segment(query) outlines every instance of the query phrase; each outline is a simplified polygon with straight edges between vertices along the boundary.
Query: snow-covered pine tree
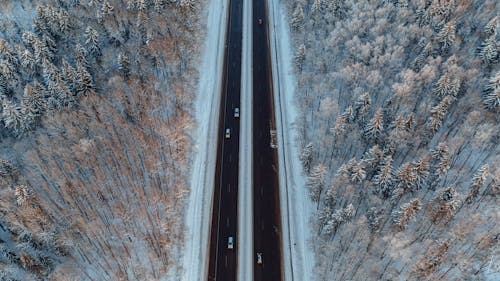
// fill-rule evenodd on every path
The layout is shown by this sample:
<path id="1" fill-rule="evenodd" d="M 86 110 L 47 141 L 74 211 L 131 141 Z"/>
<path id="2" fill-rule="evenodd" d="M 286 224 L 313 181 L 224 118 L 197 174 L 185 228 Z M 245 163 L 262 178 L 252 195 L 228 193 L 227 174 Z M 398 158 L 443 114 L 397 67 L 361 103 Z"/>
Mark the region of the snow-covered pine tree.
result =
<path id="1" fill-rule="evenodd" d="M 39 115 L 44 111 L 45 107 L 44 99 L 43 96 L 43 92 L 40 92 L 38 87 L 33 87 L 29 84 L 26 84 L 24 90 L 23 101 L 26 106 L 29 107 L 29 111 L 34 115 Z M 36 80 L 34 83 L 38 83 Z"/>
<path id="2" fill-rule="evenodd" d="M 102 4 L 101 11 L 101 15 L 105 16 L 110 15 L 112 15 L 114 11 L 114 7 L 108 2 L 110 1 L 104 0 L 104 2 Z"/>
<path id="3" fill-rule="evenodd" d="M 380 221 L 381 217 L 380 215 L 380 211 L 378 211 L 376 207 L 373 207 L 369 209 L 366 215 L 367 220 L 369 229 L 370 229 L 370 233 L 373 234 L 378 232 L 380 227 Z"/>
<path id="4" fill-rule="evenodd" d="M 433 201 L 435 205 L 433 208 L 433 211 L 431 215 L 432 222 L 445 222 L 449 220 L 455 213 L 459 206 L 460 201 L 459 196 L 454 187 L 450 186 L 437 192 L 437 196 L 435 197 Z"/>
<path id="5" fill-rule="evenodd" d="M 128 77 L 130 73 L 130 63 L 128 57 L 122 52 L 120 52 L 118 56 L 118 61 L 119 69 L 122 74 L 124 77 Z"/>
<path id="6" fill-rule="evenodd" d="M 303 8 L 301 4 L 297 4 L 295 9 L 292 15 L 291 20 L 291 24 L 292 28 L 297 29 L 301 28 L 303 24 L 304 20 L 304 13 Z"/>
<path id="7" fill-rule="evenodd" d="M 474 199 L 478 196 L 480 189 L 483 185 L 487 178 L 489 174 L 489 166 L 488 164 L 484 164 L 474 175 L 472 179 L 470 190 L 465 200 L 466 203 L 469 204 L 473 203 Z"/>
<path id="8" fill-rule="evenodd" d="M 351 173 L 350 180 L 351 182 L 356 183 L 360 183 L 366 178 L 365 163 L 364 161 L 359 161 L 353 168 Z"/>
<path id="9" fill-rule="evenodd" d="M 2 100 L 3 105 L 2 108 L 2 118 L 6 127 L 7 128 L 11 130 L 17 135 L 19 135 L 23 133 L 21 129 L 22 127 L 23 118 L 22 114 L 21 109 L 18 105 L 6 98 Z"/>
<path id="10" fill-rule="evenodd" d="M 485 27 L 484 31 L 487 35 L 491 35 L 496 34 L 498 29 L 498 25 L 499 21 L 498 20 L 498 16 L 495 16 L 495 17 L 491 19 Z"/>
<path id="11" fill-rule="evenodd" d="M 47 85 L 50 81 L 54 81 L 55 83 L 56 76 L 59 76 L 59 71 L 55 65 L 48 60 L 44 60 L 43 63 L 42 67 L 43 71 L 43 76 L 44 80 Z"/>
<path id="12" fill-rule="evenodd" d="M 313 144 L 312 143 L 309 143 L 303 148 L 302 152 L 300 156 L 300 160 L 303 168 L 306 172 L 308 174 L 310 173 L 312 157 L 313 148 Z"/>
<path id="13" fill-rule="evenodd" d="M 61 78 L 60 76 L 57 76 L 56 79 L 57 99 L 61 107 L 67 107 L 74 108 L 77 104 L 77 100 L 76 100 L 74 95 L 73 94 Z"/>
<path id="14" fill-rule="evenodd" d="M 483 94 L 483 103 L 486 108 L 491 111 L 495 110 L 496 109 L 500 106 L 500 71 L 497 71 L 494 76 L 493 76 L 489 79 L 488 84 L 484 87 Z"/>
<path id="15" fill-rule="evenodd" d="M 365 92 L 365 93 L 359 96 L 355 102 L 353 107 L 354 113 L 354 117 L 357 121 L 360 127 L 364 126 L 366 121 L 366 117 L 370 109 L 371 104 L 372 102 L 369 93 Z"/>
<path id="16" fill-rule="evenodd" d="M 51 55 L 51 57 L 54 57 L 54 53 L 55 55 L 57 52 L 57 45 L 56 43 L 49 35 L 45 34 L 42 37 L 42 41 L 45 46 L 46 46 L 49 51 Z"/>
<path id="17" fill-rule="evenodd" d="M 441 127 L 442 123 L 445 118 L 448 111 L 448 109 L 451 104 L 453 100 L 453 96 L 447 95 L 441 102 L 430 110 L 431 116 L 428 121 L 427 124 L 427 128 L 429 132 L 429 136 L 435 133 Z"/>
<path id="18" fill-rule="evenodd" d="M 79 96 L 80 94 L 87 95 L 93 91 L 94 89 L 94 85 L 92 77 L 85 67 L 82 65 L 78 63 L 77 66 L 77 70 L 76 91 Z"/>
<path id="19" fill-rule="evenodd" d="M 320 200 L 322 191 L 323 191 L 325 183 L 325 179 L 324 179 L 326 172 L 326 167 L 321 163 L 320 163 L 314 167 L 311 173 L 307 178 L 306 182 L 306 186 L 309 191 L 310 196 L 313 202 L 317 202 L 319 207 Z"/>
<path id="20" fill-rule="evenodd" d="M 97 57 L 101 56 L 101 50 L 99 46 L 99 33 L 95 29 L 90 26 L 88 26 L 85 31 L 85 44 L 86 44 L 89 51 L 89 54 L 95 56 L 93 57 Z"/>
<path id="21" fill-rule="evenodd" d="M 342 114 L 342 118 L 348 123 L 350 123 L 354 122 L 355 118 L 355 115 L 354 110 L 352 106 L 348 106 Z"/>
<path id="22" fill-rule="evenodd" d="M 3 61 L 5 61 L 14 66 L 17 66 L 19 63 L 15 52 L 14 49 L 12 49 L 6 41 L 2 39 L 0 39 L 0 59 L 1 57 Z"/>
<path id="23" fill-rule="evenodd" d="M 394 185 L 394 178 L 392 170 L 392 155 L 387 155 L 384 160 L 384 165 L 380 169 L 379 173 L 374 176 L 373 182 L 376 186 L 376 190 L 378 194 L 380 194 L 382 198 L 388 198 L 392 193 Z"/>
<path id="24" fill-rule="evenodd" d="M 53 57 L 53 53 L 51 53 L 48 47 L 43 42 L 36 38 L 33 45 L 35 61 L 39 64 L 42 64 L 44 60 L 51 61 L 52 61 Z"/>
<path id="25" fill-rule="evenodd" d="M 33 194 L 33 190 L 29 187 L 25 185 L 17 185 L 15 188 L 15 192 L 16 200 L 18 205 L 23 205 L 29 201 Z"/>
<path id="26" fill-rule="evenodd" d="M 0 159 L 0 177 L 4 178 L 9 177 L 15 177 L 17 176 L 19 172 L 17 168 L 10 162 L 6 160 L 2 159 Z"/>
<path id="27" fill-rule="evenodd" d="M 415 190 L 415 186 L 417 178 L 415 170 L 412 164 L 410 163 L 405 163 L 398 169 L 397 174 L 397 180 L 398 182 L 396 187 L 401 188 L 405 191 L 409 191 L 413 192 Z"/>
<path id="28" fill-rule="evenodd" d="M 381 108 L 379 108 L 376 112 L 374 116 L 368 123 L 365 127 L 364 130 L 364 135 L 367 140 L 375 142 L 379 142 L 382 136 L 384 130 L 383 117 L 383 113 Z"/>
<path id="29" fill-rule="evenodd" d="M 306 48 L 304 44 L 301 44 L 297 49 L 295 54 L 294 61 L 297 68 L 297 69 L 302 70 L 303 63 L 305 59 L 306 52 Z"/>
<path id="30" fill-rule="evenodd" d="M 35 59 L 33 55 L 29 50 L 23 48 L 19 48 L 19 57 L 21 62 L 21 66 L 23 67 L 27 74 L 31 76 L 35 74 L 36 70 L 36 64 Z"/>
<path id="31" fill-rule="evenodd" d="M 33 33 L 29 31 L 23 31 L 22 36 L 22 41 L 25 46 L 25 47 L 34 49 L 34 44 L 36 40 L 36 35 Z"/>
<path id="32" fill-rule="evenodd" d="M 419 190 L 424 187 L 427 186 L 429 173 L 430 173 L 430 158 L 428 157 L 423 157 L 414 164 L 416 180 L 415 181 L 415 190 Z"/>
<path id="33" fill-rule="evenodd" d="M 64 82 L 68 87 L 73 94 L 74 95 L 76 95 L 76 85 L 77 75 L 76 70 L 72 67 L 70 63 L 68 63 L 64 58 L 62 61 L 62 78 Z"/>
<path id="34" fill-rule="evenodd" d="M 487 65 L 493 64 L 497 62 L 498 62 L 499 54 L 500 44 L 496 39 L 496 34 L 492 34 L 483 42 L 480 48 L 479 56 L 484 64 Z"/>
<path id="35" fill-rule="evenodd" d="M 422 205 L 422 204 L 419 199 L 414 198 L 416 199 L 413 199 L 409 202 L 402 205 L 399 210 L 393 212 L 393 222 L 396 227 L 400 230 L 404 230 L 407 226 L 410 221 L 414 218 L 417 212 L 421 209 Z"/>
<path id="36" fill-rule="evenodd" d="M 342 208 L 337 210 L 333 213 L 330 216 L 325 226 L 324 227 L 322 232 L 327 235 L 331 235 L 334 234 L 338 227 L 342 224 L 351 220 L 353 216 L 355 210 L 352 204 L 349 204 L 346 208 Z"/>
<path id="37" fill-rule="evenodd" d="M 443 25 L 440 31 L 437 35 L 436 39 L 441 45 L 441 49 L 442 53 L 446 53 L 451 46 L 455 43 L 456 39 L 456 23 L 455 21 L 451 21 Z"/>
<path id="38" fill-rule="evenodd" d="M 75 60 L 78 66 L 78 63 L 86 68 L 89 68 L 89 63 L 87 59 L 87 52 L 84 47 L 77 43 L 75 46 Z"/>

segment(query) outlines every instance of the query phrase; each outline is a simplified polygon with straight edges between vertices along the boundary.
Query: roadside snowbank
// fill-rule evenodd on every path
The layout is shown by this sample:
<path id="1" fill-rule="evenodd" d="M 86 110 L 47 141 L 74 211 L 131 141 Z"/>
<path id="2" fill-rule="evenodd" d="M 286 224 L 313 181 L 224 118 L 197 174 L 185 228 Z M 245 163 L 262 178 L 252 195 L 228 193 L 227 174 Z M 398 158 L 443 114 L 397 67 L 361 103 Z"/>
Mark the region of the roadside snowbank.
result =
<path id="1" fill-rule="evenodd" d="M 304 280 L 312 280 L 312 272 L 314 265 L 314 254 L 312 248 L 308 245 L 312 237 L 308 221 L 314 208 L 304 187 L 304 179 L 298 155 L 297 133 L 294 123 L 298 114 L 294 103 L 295 85 L 295 78 L 293 72 L 289 27 L 284 7 L 280 6 L 278 0 L 268 0 L 271 57 L 273 78 L 274 100 L 276 112 L 277 135 L 278 141 L 278 154 L 280 166 L 280 199 L 282 219 L 283 259 L 284 259 L 283 268 L 285 280 L 299 281 Z"/>
<path id="2" fill-rule="evenodd" d="M 191 191 L 189 198 L 187 212 L 185 219 L 186 232 L 185 241 L 185 250 L 182 263 L 184 271 L 181 280 L 189 281 L 205 279 L 208 273 L 208 256 L 210 244 L 210 231 L 212 207 L 214 188 L 214 177 L 217 147 L 217 132 L 219 116 L 219 110 L 224 49 L 226 33 L 228 6 L 228 0 L 211 0 L 209 5 L 207 21 L 207 32 L 203 55 L 203 60 L 199 70 L 200 75 L 199 88 L 195 105 L 197 122 L 198 126 L 192 137 L 196 141 L 195 145 L 191 179 Z"/>

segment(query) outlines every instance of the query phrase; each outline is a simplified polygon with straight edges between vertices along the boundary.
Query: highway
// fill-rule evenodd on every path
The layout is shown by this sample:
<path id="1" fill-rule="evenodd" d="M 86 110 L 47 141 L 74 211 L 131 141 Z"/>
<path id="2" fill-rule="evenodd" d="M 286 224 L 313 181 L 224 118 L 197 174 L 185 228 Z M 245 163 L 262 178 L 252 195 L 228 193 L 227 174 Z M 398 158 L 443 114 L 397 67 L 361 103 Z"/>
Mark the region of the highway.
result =
<path id="1" fill-rule="evenodd" d="M 242 39 L 242 8 L 243 0 L 230 0 L 229 16 L 225 51 L 222 95 L 220 109 L 218 150 L 217 154 L 215 180 L 210 243 L 210 254 L 208 276 L 207 280 L 228 281 L 236 281 L 237 255 L 238 247 L 237 242 L 237 214 L 239 143 L 239 119 L 234 117 L 234 108 L 240 107 L 241 61 Z M 228 239 L 231 235 L 234 240 L 234 249 L 228 249 Z M 225 138 L 225 132 L 228 127 L 231 131 L 230 138 Z"/>
<path id="2" fill-rule="evenodd" d="M 272 90 L 272 83 L 267 21 L 267 14 L 265 0 L 253 0 L 253 52 L 252 56 L 253 66 L 253 154 L 254 234 L 254 255 L 262 252 L 263 262 L 260 266 L 254 261 L 254 281 L 277 281 L 282 280 L 281 263 L 281 232 L 279 202 L 278 159 L 277 149 L 271 147 L 271 130 L 275 130 L 275 125 Z M 258 18 L 262 19 L 262 26 L 258 22 Z"/>

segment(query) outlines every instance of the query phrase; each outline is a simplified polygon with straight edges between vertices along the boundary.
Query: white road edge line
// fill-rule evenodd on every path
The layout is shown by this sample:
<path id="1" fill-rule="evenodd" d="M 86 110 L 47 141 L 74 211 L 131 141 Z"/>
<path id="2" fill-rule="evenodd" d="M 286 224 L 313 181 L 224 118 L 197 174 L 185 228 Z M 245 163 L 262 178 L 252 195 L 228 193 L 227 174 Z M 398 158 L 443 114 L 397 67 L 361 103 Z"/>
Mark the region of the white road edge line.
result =
<path id="1" fill-rule="evenodd" d="M 200 280 L 205 280 L 208 274 L 208 265 L 209 259 L 211 219 L 214 189 L 214 176 L 216 163 L 219 117 L 219 108 L 221 96 L 222 69 L 224 56 L 224 49 L 227 27 L 227 16 L 219 16 L 228 14 L 228 0 L 211 0 L 208 11 L 206 40 L 202 56 L 203 60 L 199 67 L 200 77 L 199 86 L 195 103 L 196 117 L 198 124 L 196 132 L 193 166 L 191 177 L 191 192 L 189 196 L 185 220 L 186 224 L 185 249 L 182 263 L 183 269 L 181 280 L 187 281 Z M 217 38 L 217 40 L 210 40 L 210 38 Z M 205 109 L 210 105 L 210 110 Z"/>
<path id="2" fill-rule="evenodd" d="M 238 244 L 237 281 L 253 281 L 253 198 L 252 145 L 252 76 L 252 19 L 251 0 L 243 0 L 243 10 L 242 65 L 240 117 L 240 131 L 239 168 L 238 213 Z"/>

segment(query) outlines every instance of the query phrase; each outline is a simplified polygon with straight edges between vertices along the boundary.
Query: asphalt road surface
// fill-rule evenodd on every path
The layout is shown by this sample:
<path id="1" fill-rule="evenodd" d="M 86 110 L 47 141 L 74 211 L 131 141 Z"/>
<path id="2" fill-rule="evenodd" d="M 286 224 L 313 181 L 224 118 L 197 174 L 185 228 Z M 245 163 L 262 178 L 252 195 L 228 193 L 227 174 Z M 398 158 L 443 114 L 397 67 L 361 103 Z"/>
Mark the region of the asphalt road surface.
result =
<path id="1" fill-rule="evenodd" d="M 254 281 L 278 281 L 282 280 L 281 261 L 281 232 L 279 202 L 278 163 L 277 149 L 271 147 L 271 130 L 275 130 L 275 124 L 273 108 L 272 83 L 270 58 L 265 0 L 253 0 L 253 11 L 253 104 L 253 167 L 254 221 Z M 263 263 L 257 265 L 256 258 L 256 253 L 262 253 Z M 262 18 L 262 25 L 258 22 Z"/>
<path id="2" fill-rule="evenodd" d="M 242 40 L 242 0 L 230 0 L 228 27 L 225 50 L 222 97 L 220 109 L 218 153 L 216 164 L 214 200 L 213 205 L 210 245 L 210 254 L 208 280 L 227 281 L 236 281 L 237 257 L 238 245 L 236 244 L 237 238 L 237 218 L 239 139 L 239 119 L 234 117 L 234 109 L 240 107 L 241 60 Z M 228 249 L 228 237 L 233 237 L 234 249 Z M 225 137 L 226 128 L 231 130 L 230 138 Z"/>

